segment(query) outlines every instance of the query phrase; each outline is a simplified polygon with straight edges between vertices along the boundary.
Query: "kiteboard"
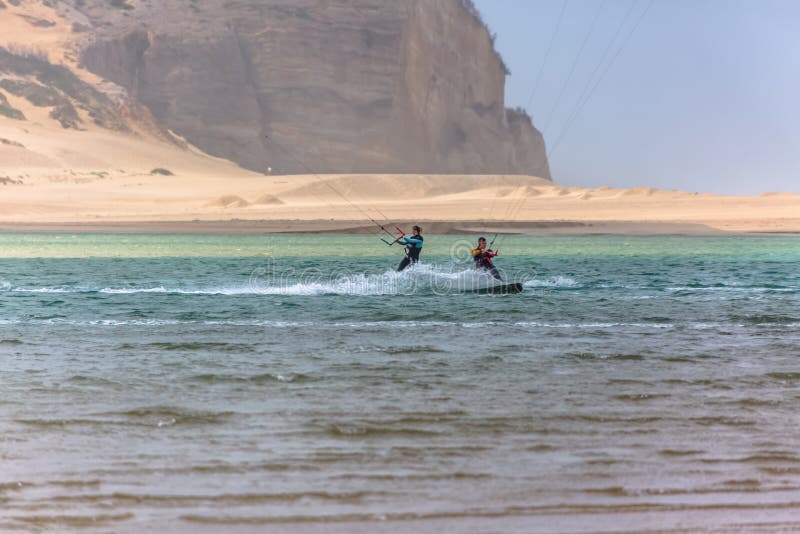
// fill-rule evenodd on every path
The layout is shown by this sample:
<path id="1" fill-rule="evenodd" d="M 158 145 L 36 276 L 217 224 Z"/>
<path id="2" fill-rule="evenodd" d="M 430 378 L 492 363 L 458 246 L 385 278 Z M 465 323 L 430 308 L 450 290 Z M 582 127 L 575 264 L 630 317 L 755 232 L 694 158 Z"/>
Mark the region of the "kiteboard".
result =
<path id="1" fill-rule="evenodd" d="M 516 283 L 503 284 L 470 290 L 469 292 L 481 294 L 512 294 L 521 293 L 523 290 L 523 283 L 516 282 Z"/>

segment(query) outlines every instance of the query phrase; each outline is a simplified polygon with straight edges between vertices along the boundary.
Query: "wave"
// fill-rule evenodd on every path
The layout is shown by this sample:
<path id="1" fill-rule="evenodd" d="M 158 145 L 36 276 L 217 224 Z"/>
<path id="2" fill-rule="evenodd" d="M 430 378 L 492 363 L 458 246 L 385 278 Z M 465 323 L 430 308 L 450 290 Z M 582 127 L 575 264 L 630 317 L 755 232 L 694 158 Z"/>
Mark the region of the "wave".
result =
<path id="1" fill-rule="evenodd" d="M 84 426 L 95 427 L 104 427 L 109 426 L 126 427 L 139 426 L 160 428 L 178 425 L 185 425 L 192 426 L 221 424 L 233 416 L 233 412 L 206 412 L 166 406 L 154 406 L 93 414 L 87 417 L 69 418 L 62 419 L 54 418 L 24 418 L 14 420 L 20 424 L 44 428 Z"/>
<path id="2" fill-rule="evenodd" d="M 14 516 L 10 519 L 20 525 L 16 528 L 13 522 L 11 523 L 13 530 L 29 530 L 23 527 L 38 527 L 35 529 L 39 532 L 42 528 L 51 529 L 54 527 L 61 527 L 67 529 L 87 530 L 110 526 L 112 524 L 129 521 L 134 518 L 134 514 L 130 513 L 107 514 L 101 513 L 93 513 L 89 515 L 77 515 L 73 514 L 67 515 L 41 515 L 31 514 Z"/>
<path id="3" fill-rule="evenodd" d="M 170 493 L 156 494 L 116 492 L 100 493 L 86 493 L 75 495 L 59 495 L 51 499 L 59 503 L 92 504 L 113 502 L 131 505 L 153 505 L 161 507 L 168 506 L 174 507 L 207 504 L 249 504 L 288 501 L 302 501 L 309 500 L 355 502 L 371 497 L 388 495 L 384 492 L 376 491 L 344 491 L 340 492 L 326 491 L 307 491 L 303 492 L 247 493 L 203 494 L 174 494 Z"/>
<path id="4" fill-rule="evenodd" d="M 528 280 L 522 284 L 524 287 L 537 288 L 578 288 L 582 286 L 579 283 L 573 279 L 562 276 L 553 276 L 542 280 L 538 279 Z"/>
<path id="5" fill-rule="evenodd" d="M 455 270 L 428 264 L 419 264 L 403 272 L 389 270 L 379 274 L 336 274 L 293 281 L 280 281 L 252 279 L 246 288 L 230 288 L 219 293 L 228 294 L 239 294 L 244 293 L 266 295 L 301 296 L 335 295 L 358 296 L 398 295 L 403 294 L 449 294 L 475 290 L 497 285 L 497 281 L 485 272 L 472 269 Z"/>
<path id="6" fill-rule="evenodd" d="M 360 274 L 343 276 L 326 281 L 279 281 L 275 283 L 260 281 L 230 286 L 218 286 L 195 288 L 158 286 L 148 287 L 108 287 L 96 288 L 74 287 L 16 287 L 0 288 L 0 291 L 19 293 L 132 295 L 142 294 L 233 296 L 262 295 L 289 296 L 317 296 L 332 295 L 355 296 L 374 296 L 425 293 L 443 294 L 467 292 L 497 285 L 496 281 L 488 275 L 472 270 L 467 270 L 459 273 L 431 272 L 397 273 L 391 271 L 381 274 Z M 531 289 L 588 289 L 657 291 L 672 295 L 695 293 L 800 293 L 800 288 L 743 287 L 739 286 L 712 287 L 681 287 L 586 285 L 568 277 L 555 276 L 546 278 L 523 279 L 523 287 Z M 625 295 L 618 297 L 626 300 L 648 300 L 660 298 L 658 294 L 643 295 Z"/>
<path id="7" fill-rule="evenodd" d="M 62 288 L 50 287 L 33 288 L 17 287 L 12 287 L 7 289 L 4 289 L 4 291 L 16 292 L 29 293 L 71 293 L 92 292 L 85 290 L 79 290 L 68 288 L 60 287 Z"/>
<path id="8" fill-rule="evenodd" d="M 419 264 L 401 273 L 390 270 L 378 274 L 324 273 L 315 272 L 296 278 L 277 279 L 254 274 L 243 284 L 228 286 L 196 287 L 170 287 L 163 285 L 147 287 L 97 287 L 75 286 L 33 287 L 15 287 L 7 283 L 0 287 L 2 291 L 26 293 L 95 293 L 113 295 L 138 294 L 169 294 L 234 296 L 245 295 L 274 295 L 297 296 L 338 295 L 357 296 L 388 295 L 418 293 L 449 293 L 473 290 L 495 285 L 496 281 L 490 275 L 474 269 L 450 270 L 435 265 Z M 570 281 L 533 281 L 533 287 L 568 285 Z"/>
<path id="9" fill-rule="evenodd" d="M 161 284 L 149 286 L 76 286 L 72 285 L 39 287 L 15 286 L 6 281 L 0 283 L 0 291 L 21 293 L 131 295 L 140 294 L 241 296 L 256 295 L 293 296 L 319 296 L 332 295 L 355 296 L 372 296 L 410 294 L 445 294 L 466 292 L 491 286 L 499 283 L 486 273 L 473 269 L 461 269 L 457 266 L 441 266 L 433 264 L 418 264 L 401 273 L 391 270 L 380 273 L 323 273 L 315 270 L 298 276 L 274 277 L 255 273 L 241 283 L 200 287 Z M 778 293 L 785 294 L 800 293 L 800 287 L 766 284 L 757 286 L 741 285 L 733 283 L 704 285 L 696 284 L 665 286 L 657 284 L 621 285 L 581 281 L 562 275 L 531 277 L 529 273 L 516 273 L 506 279 L 522 281 L 524 287 L 530 289 L 623 291 L 619 298 L 630 300 L 644 300 L 658 298 L 664 295 L 677 296 L 692 294 L 763 294 Z M 655 294 L 628 294 L 632 291 L 647 291 Z"/>
<path id="10" fill-rule="evenodd" d="M 244 296 L 250 295 L 303 296 L 340 295 L 349 296 L 373 296 L 424 293 L 443 294 L 467 292 L 497 285 L 497 281 L 487 273 L 473 269 L 461 269 L 457 266 L 444 267 L 432 264 L 418 264 L 402 272 L 388 270 L 382 273 L 369 274 L 361 273 L 327 273 L 313 272 L 297 277 L 277 278 L 255 273 L 244 283 L 203 287 L 156 285 L 147 287 L 135 286 L 114 287 L 110 286 L 51 286 L 39 287 L 15 286 L 6 282 L 0 287 L 0 291 L 23 293 L 62 294 L 97 294 L 116 295 L 151 294 Z M 509 276 L 508 280 L 520 280 L 526 288 L 570 289 L 583 287 L 573 279 L 558 275 L 545 278 L 530 278 L 528 274 L 521 273 L 517 276 Z"/>
<path id="11" fill-rule="evenodd" d="M 571 330 L 602 330 L 625 329 L 656 330 L 684 329 L 695 330 L 733 329 L 746 331 L 752 329 L 793 330 L 800 327 L 800 323 L 778 323 L 774 322 L 741 324 L 736 322 L 726 323 L 651 323 L 629 322 L 570 322 L 556 323 L 533 321 L 500 322 L 496 321 L 469 322 L 457 321 L 413 321 L 401 320 L 336 322 L 314 321 L 249 320 L 155 319 L 94 319 L 78 320 L 58 317 L 30 317 L 10 319 L 0 319 L 0 326 L 40 324 L 55 326 L 86 327 L 165 327 L 174 326 L 239 327 L 243 328 L 254 327 L 280 329 L 323 329 L 352 330 L 371 329 L 436 328 L 478 329 L 502 326 L 522 329 Z M 234 352 L 247 348 L 246 344 L 192 343 L 152 343 L 144 347 L 174 351 L 205 349 Z M 416 347 L 384 348 L 380 350 L 389 354 L 405 354 L 417 352 L 439 352 L 436 347 Z M 19 345 L 26 342 L 11 339 L 0 341 L 0 345 Z M 138 344 L 126 343 L 118 346 L 122 350 L 142 347 Z"/>
<path id="12" fill-rule="evenodd" d="M 667 292 L 674 293 L 709 292 L 725 292 L 758 293 L 791 293 L 800 292 L 800 288 L 796 287 L 776 286 L 751 286 L 718 284 L 720 285 L 706 286 L 694 285 L 657 288 L 642 287 L 641 289 L 662 289 Z"/>
<path id="13" fill-rule="evenodd" d="M 800 372 L 771 372 L 763 375 L 771 379 L 788 382 L 795 382 L 800 381 Z"/>
<path id="14" fill-rule="evenodd" d="M 785 315 L 759 314 L 755 314 L 753 315 L 731 315 L 730 319 L 739 323 L 759 325 L 779 325 L 796 324 L 800 323 L 800 317 Z"/>
<path id="15" fill-rule="evenodd" d="M 316 378 L 311 376 L 300 373 L 294 374 L 293 373 L 281 374 L 264 373 L 260 374 L 245 376 L 232 375 L 228 374 L 205 373 L 190 377 L 190 380 L 206 383 L 251 383 L 260 384 L 274 382 L 292 383 L 309 382 L 317 380 Z"/>
<path id="16" fill-rule="evenodd" d="M 643 328 L 666 329 L 671 329 L 677 326 L 672 323 L 622 323 L 618 322 L 608 323 L 601 323 L 597 322 L 587 323 L 553 323 L 531 322 L 515 322 L 514 326 L 527 327 L 552 328 L 559 329 L 563 328 L 586 329 L 630 328 Z"/>
<path id="17" fill-rule="evenodd" d="M 413 328 L 435 328 L 450 327 L 470 329 L 496 327 L 501 325 L 523 328 L 574 329 L 644 328 L 651 329 L 668 329 L 676 327 L 676 324 L 642 323 L 553 323 L 526 321 L 509 323 L 493 321 L 477 322 L 442 321 L 405 321 L 401 320 L 333 322 L 315 321 L 243 320 L 183 320 L 161 319 L 118 319 L 74 320 L 62 318 L 48 318 L 34 321 L 51 325 L 80 326 L 171 326 L 194 325 L 232 327 L 306 328 L 360 329 L 365 328 L 379 328 L 384 327 L 392 329 Z M 153 343 L 149 346 L 166 350 L 181 350 L 195 348 L 213 348 L 216 343 L 183 344 L 179 343 Z M 418 352 L 439 352 L 435 347 L 420 347 L 390 348 L 381 350 L 390 354 L 396 349 L 398 354 Z M 30 319 L 2 319 L 0 325 L 16 325 L 34 322 Z M 140 346 L 132 344 L 122 344 L 119 348 L 126 349 Z M 234 350 L 232 344 L 223 344 Z M 732 326 L 720 324 L 719 327 Z"/>
<path id="18" fill-rule="evenodd" d="M 677 293 L 707 292 L 756 293 L 795 293 L 800 292 L 800 287 L 774 284 L 757 285 L 757 286 L 734 283 L 722 283 L 710 285 L 692 284 L 681 286 L 665 286 L 655 282 L 651 284 L 625 284 L 603 283 L 587 283 L 586 288 L 610 290 L 639 291 L 653 291 L 658 293 L 647 295 L 630 295 L 625 298 L 633 300 L 659 298 L 662 293 L 672 294 Z"/>
<path id="19" fill-rule="evenodd" d="M 253 350 L 257 348 L 257 345 L 250 343 L 235 343 L 213 342 L 154 342 L 138 344 L 126 343 L 119 346 L 120 349 L 130 349 L 149 348 L 167 351 L 187 351 L 210 350 L 217 352 L 234 352 L 244 350 Z"/>
<path id="20" fill-rule="evenodd" d="M 374 425 L 348 424 L 330 424 L 322 429 L 322 433 L 331 437 L 340 438 L 359 438 L 357 439 L 388 437 L 428 438 L 442 435 L 444 431 L 420 428 L 412 426 L 394 427 Z"/>
<path id="21" fill-rule="evenodd" d="M 644 355 L 636 354 L 626 354 L 622 353 L 618 354 L 603 354 L 581 353 L 575 353 L 573 354 L 568 354 L 568 356 L 581 360 L 598 360 L 621 361 L 641 361 L 645 359 Z"/>

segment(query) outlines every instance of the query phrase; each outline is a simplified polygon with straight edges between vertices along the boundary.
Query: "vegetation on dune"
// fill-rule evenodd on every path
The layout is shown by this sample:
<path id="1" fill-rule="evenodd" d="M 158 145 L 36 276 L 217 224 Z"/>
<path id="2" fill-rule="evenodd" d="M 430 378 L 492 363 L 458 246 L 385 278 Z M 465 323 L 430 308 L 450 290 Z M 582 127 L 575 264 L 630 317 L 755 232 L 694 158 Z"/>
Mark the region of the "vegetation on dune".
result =
<path id="1" fill-rule="evenodd" d="M 54 108 L 50 113 L 50 117 L 58 121 L 64 128 L 79 129 L 79 126 L 82 122 L 74 106 L 68 100 L 62 104 Z"/>
<path id="2" fill-rule="evenodd" d="M 21 111 L 14 108 L 10 105 L 6 97 L 3 93 L 0 93 L 0 115 L 10 118 L 18 120 L 25 120 L 25 115 Z"/>
<path id="3" fill-rule="evenodd" d="M 109 0 L 110 5 L 113 7 L 129 11 L 134 9 L 134 6 L 128 4 L 126 0 Z"/>
<path id="4" fill-rule="evenodd" d="M 0 138 L 0 144 L 17 147 L 24 148 L 25 148 L 24 145 L 16 141 L 4 138 Z"/>
<path id="5" fill-rule="evenodd" d="M 174 176 L 174 173 L 168 169 L 162 168 L 155 168 L 150 171 L 151 176 L 152 175 L 159 175 L 170 176 Z"/>
<path id="6" fill-rule="evenodd" d="M 0 82 L 0 87 L 8 92 L 17 96 L 24 97 L 34 105 L 40 107 L 48 107 L 63 104 L 67 99 L 59 92 L 55 90 L 36 83 L 22 80 L 2 79 Z"/>
<path id="7" fill-rule="evenodd" d="M 56 25 L 56 23 L 52 21 L 31 16 L 22 14 L 18 14 L 18 16 L 24 19 L 30 24 L 35 27 L 46 28 L 52 27 Z"/>
<path id="8" fill-rule="evenodd" d="M 58 100 L 55 95 L 61 94 L 63 99 L 55 103 L 60 109 L 53 112 L 67 119 L 67 124 L 73 124 L 72 113 L 76 106 L 86 111 L 97 125 L 113 130 L 124 131 L 128 129 L 116 110 L 116 105 L 110 98 L 79 78 L 67 66 L 51 64 L 44 53 L 39 51 L 0 47 L 0 72 L 6 72 L 21 76 L 34 77 L 45 89 L 38 89 L 31 81 L 24 87 L 18 84 L 9 84 L 21 92 L 29 99 L 33 98 L 40 102 L 47 100 Z M 76 112 L 74 118 L 80 120 Z"/>

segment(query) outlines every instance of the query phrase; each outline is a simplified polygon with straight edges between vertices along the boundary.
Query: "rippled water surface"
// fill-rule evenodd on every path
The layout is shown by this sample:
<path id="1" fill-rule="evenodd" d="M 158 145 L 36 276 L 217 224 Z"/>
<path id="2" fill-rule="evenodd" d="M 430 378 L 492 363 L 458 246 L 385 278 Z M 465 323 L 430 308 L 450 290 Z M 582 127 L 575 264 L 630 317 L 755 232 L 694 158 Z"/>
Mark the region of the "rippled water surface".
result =
<path id="1" fill-rule="evenodd" d="M 400 257 L 371 236 L 195 236 L 2 234 L 0 248 L 0 530 L 321 532 L 452 531 L 468 532 L 765 531 L 800 529 L 800 237 L 510 237 L 502 241 L 499 261 L 508 278 L 525 282 L 523 295 L 480 295 L 464 291 L 490 283 L 462 261 L 473 236 L 427 236 L 423 266 L 399 275 L 391 271 Z"/>

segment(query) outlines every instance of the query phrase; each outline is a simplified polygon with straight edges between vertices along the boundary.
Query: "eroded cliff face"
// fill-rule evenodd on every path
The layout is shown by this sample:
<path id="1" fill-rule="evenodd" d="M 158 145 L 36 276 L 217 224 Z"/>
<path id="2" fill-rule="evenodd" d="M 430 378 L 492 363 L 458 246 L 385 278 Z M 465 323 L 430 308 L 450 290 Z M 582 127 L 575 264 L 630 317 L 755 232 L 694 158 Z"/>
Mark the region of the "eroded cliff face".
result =
<path id="1" fill-rule="evenodd" d="M 542 137 L 525 115 L 505 109 L 503 96 L 506 70 L 485 27 L 461 0 L 180 0 L 173 2 L 122 0 L 70 0 L 71 5 L 85 15 L 94 38 L 81 55 L 85 67 L 122 86 L 151 110 L 156 119 L 204 150 L 259 171 L 271 166 L 275 172 L 304 172 L 303 163 L 317 172 L 520 173 L 550 178 Z"/>

